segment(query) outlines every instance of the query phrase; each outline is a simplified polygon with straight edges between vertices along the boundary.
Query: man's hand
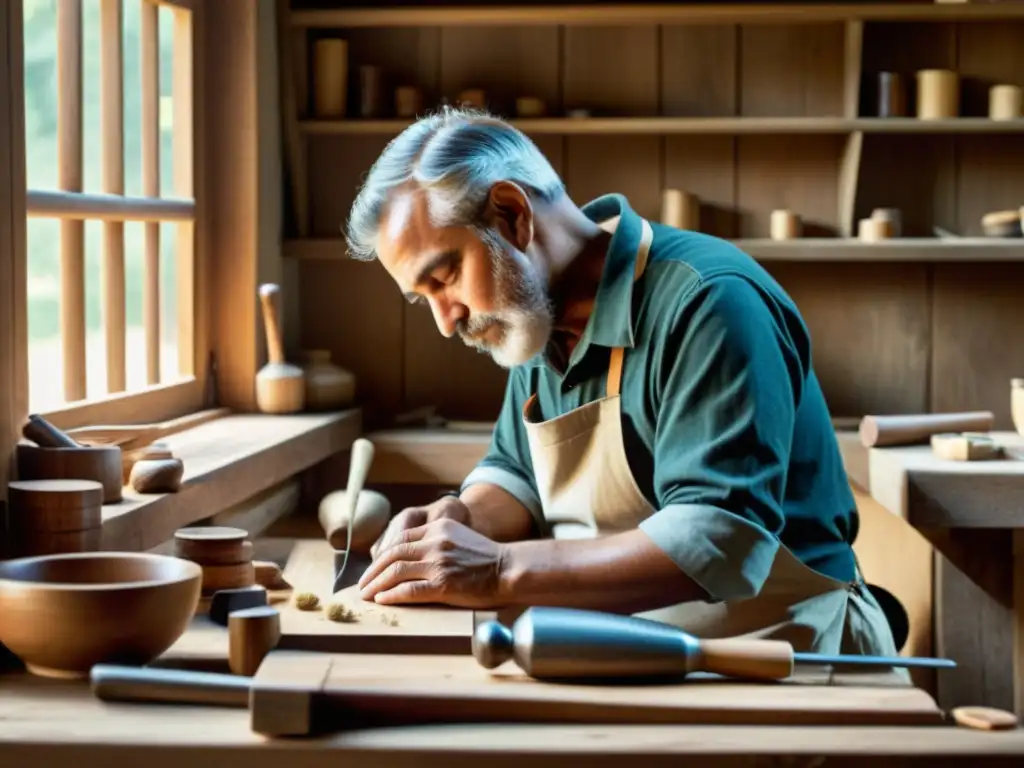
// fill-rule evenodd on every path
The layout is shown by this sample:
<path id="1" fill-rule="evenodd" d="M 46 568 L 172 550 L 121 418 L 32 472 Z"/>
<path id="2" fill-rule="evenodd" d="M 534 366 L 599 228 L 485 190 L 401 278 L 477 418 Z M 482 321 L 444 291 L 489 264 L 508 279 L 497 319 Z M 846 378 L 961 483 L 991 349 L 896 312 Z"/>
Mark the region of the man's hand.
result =
<path id="1" fill-rule="evenodd" d="M 383 604 L 437 603 L 466 608 L 489 608 L 498 606 L 504 546 L 485 537 L 453 518 L 438 517 L 417 527 L 405 529 L 397 535 L 397 543 L 380 549 L 373 562 L 360 579 L 361 598 Z"/>
<path id="2" fill-rule="evenodd" d="M 459 498 L 447 495 L 428 505 L 404 509 L 391 520 L 385 531 L 370 550 L 371 559 L 376 560 L 381 553 L 400 542 L 404 532 L 437 520 L 448 519 L 468 525 L 470 515 L 467 507 Z"/>

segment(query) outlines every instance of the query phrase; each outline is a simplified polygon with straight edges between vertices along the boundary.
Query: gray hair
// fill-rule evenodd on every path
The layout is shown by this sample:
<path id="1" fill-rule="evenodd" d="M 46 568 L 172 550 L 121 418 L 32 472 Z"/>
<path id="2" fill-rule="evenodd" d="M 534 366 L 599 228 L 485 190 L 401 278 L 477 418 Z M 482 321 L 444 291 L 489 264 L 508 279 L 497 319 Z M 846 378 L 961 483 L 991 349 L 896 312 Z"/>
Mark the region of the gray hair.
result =
<path id="1" fill-rule="evenodd" d="M 389 143 L 371 168 L 351 208 L 346 234 L 350 256 L 362 260 L 373 260 L 380 220 L 389 197 L 395 189 L 410 184 L 427 192 L 429 217 L 435 226 L 467 226 L 482 230 L 482 219 L 491 186 L 500 181 L 510 181 L 522 187 L 531 197 L 549 202 L 565 194 L 564 184 L 543 154 L 528 137 L 508 123 L 485 112 L 446 106 L 436 113 L 419 119 Z"/>

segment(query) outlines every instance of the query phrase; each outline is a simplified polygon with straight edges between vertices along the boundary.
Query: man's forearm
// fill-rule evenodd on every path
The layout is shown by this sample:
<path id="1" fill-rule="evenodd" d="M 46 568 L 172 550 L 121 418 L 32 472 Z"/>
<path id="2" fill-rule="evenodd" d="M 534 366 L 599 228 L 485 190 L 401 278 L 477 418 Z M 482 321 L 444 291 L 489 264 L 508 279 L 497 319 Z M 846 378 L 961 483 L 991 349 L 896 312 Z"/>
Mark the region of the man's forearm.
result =
<path id="1" fill-rule="evenodd" d="M 534 522 L 530 511 L 513 496 L 499 486 L 488 483 L 477 483 L 468 487 L 460 494 L 460 499 L 468 508 L 470 516 L 469 527 L 493 541 L 502 542 L 520 541 L 531 538 L 535 532 Z"/>
<path id="2" fill-rule="evenodd" d="M 624 613 L 636 613 L 682 602 L 707 598 L 706 592 L 680 569 L 643 531 L 635 530 L 594 539 L 546 540 L 514 542 L 505 545 L 498 599 L 502 605 L 513 607 L 540 605 L 582 608 Z"/>

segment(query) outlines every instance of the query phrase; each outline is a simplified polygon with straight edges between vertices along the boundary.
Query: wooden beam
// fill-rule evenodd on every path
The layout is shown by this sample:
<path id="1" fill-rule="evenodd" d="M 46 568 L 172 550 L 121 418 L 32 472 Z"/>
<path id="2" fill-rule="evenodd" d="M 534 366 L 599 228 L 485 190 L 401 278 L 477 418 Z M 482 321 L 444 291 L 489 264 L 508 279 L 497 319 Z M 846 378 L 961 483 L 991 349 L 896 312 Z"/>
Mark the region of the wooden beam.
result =
<path id="1" fill-rule="evenodd" d="M 124 194 L 123 83 L 122 0 L 102 0 L 100 8 L 101 98 L 101 114 L 103 178 L 104 193 L 119 196 Z M 120 221 L 108 221 L 104 223 L 103 298 L 107 377 L 106 388 L 108 393 L 123 392 L 126 387 L 126 327 L 125 302 L 124 224 Z"/>
<path id="2" fill-rule="evenodd" d="M 173 68 L 172 89 L 173 120 L 172 147 L 174 187 L 176 195 L 191 199 L 195 194 L 195 98 L 194 94 L 195 50 L 195 19 L 192 13 L 176 11 L 174 15 L 172 64 Z M 199 363 L 196 354 L 196 302 L 197 280 L 196 225 L 191 221 L 178 224 L 176 240 L 177 320 L 178 375 L 194 374 Z"/>
<path id="3" fill-rule="evenodd" d="M 57 121 L 58 143 L 58 187 L 65 192 L 80 192 L 83 186 L 82 21 L 82 0 L 57 0 Z M 66 401 L 73 402 L 86 397 L 84 221 L 69 218 L 60 222 L 60 274 L 61 290 L 60 307 L 64 396 Z"/>
<path id="4" fill-rule="evenodd" d="M 160 138 L 159 115 L 160 90 L 159 63 L 159 7 L 147 0 L 142 0 L 140 29 L 141 95 L 142 192 L 146 197 L 156 198 L 160 197 Z M 148 221 L 144 229 L 143 314 L 145 337 L 147 382 L 150 386 L 160 382 L 160 227 L 158 222 Z"/>
<path id="5" fill-rule="evenodd" d="M 26 215 L 31 218 L 58 218 L 66 220 L 131 221 L 154 222 L 191 222 L 195 216 L 195 201 L 188 199 L 129 197 L 99 194 L 28 190 Z"/>
<path id="6" fill-rule="evenodd" d="M 752 4 L 709 3 L 699 4 L 635 4 L 623 2 L 618 4 L 544 5 L 520 5 L 506 4 L 490 8 L 484 4 L 462 7 L 418 7 L 333 9 L 292 11 L 291 18 L 293 26 L 311 28 L 450 26 L 579 25 L 602 26 L 673 24 L 784 24 L 838 22 L 857 19 L 868 21 L 924 21 L 991 20 L 1024 18 L 1024 6 L 1017 4 L 965 4 L 952 5 L 896 2 L 886 3 L 776 4 L 772 3 Z"/>
<path id="7" fill-rule="evenodd" d="M 27 355 L 25 181 L 24 88 L 22 2 L 0 3 L 0 502 L 5 499 L 13 451 L 28 409 Z M 4 547 L 2 503 L 0 504 L 0 558 Z"/>

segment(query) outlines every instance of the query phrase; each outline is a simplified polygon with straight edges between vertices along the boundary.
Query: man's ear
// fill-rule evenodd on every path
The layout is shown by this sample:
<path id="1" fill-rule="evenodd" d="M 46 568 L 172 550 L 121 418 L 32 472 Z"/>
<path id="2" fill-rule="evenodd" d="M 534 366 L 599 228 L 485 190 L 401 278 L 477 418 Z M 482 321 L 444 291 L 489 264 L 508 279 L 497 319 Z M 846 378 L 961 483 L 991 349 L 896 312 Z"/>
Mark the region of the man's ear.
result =
<path id="1" fill-rule="evenodd" d="M 533 211 L 529 197 L 519 185 L 508 181 L 499 181 L 491 187 L 488 200 L 487 211 L 489 219 L 507 241 L 521 251 L 525 251 L 533 239 Z"/>

